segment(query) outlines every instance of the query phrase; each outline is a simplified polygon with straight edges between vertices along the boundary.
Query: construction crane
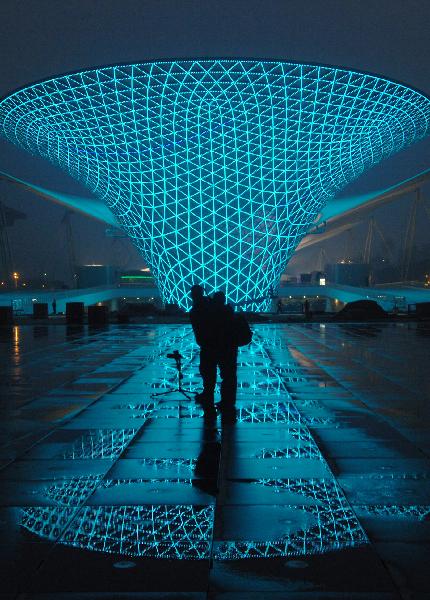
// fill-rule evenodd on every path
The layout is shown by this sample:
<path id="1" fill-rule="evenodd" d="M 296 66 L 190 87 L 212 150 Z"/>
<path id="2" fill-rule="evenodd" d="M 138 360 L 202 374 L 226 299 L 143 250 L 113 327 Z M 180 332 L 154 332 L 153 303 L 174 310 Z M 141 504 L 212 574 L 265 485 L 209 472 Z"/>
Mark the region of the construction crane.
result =
<path id="1" fill-rule="evenodd" d="M 412 202 L 406 229 L 403 247 L 403 253 L 401 267 L 401 280 L 406 281 L 408 280 L 413 250 L 413 244 L 415 239 L 416 223 L 417 210 L 421 200 L 421 189 L 417 188 L 415 191 L 415 196 L 413 202 Z"/>
<path id="2" fill-rule="evenodd" d="M 353 237 L 352 228 L 348 228 L 346 231 L 345 243 L 344 248 L 344 259 L 342 259 L 346 262 L 350 262 L 351 258 L 350 253 L 353 246 Z"/>
<path id="3" fill-rule="evenodd" d="M 385 250 L 390 260 L 393 261 L 393 255 L 392 251 L 389 246 L 382 231 L 377 222 L 374 216 L 372 215 L 369 220 L 369 224 L 364 247 L 362 258 L 363 263 L 370 265 L 372 260 L 372 251 L 374 243 L 375 233 L 379 235 L 380 239 L 382 242 Z"/>
<path id="4" fill-rule="evenodd" d="M 72 211 L 66 210 L 62 219 L 61 223 L 64 228 L 65 235 L 66 249 L 68 268 L 71 276 L 72 282 L 72 287 L 77 287 L 76 266 L 76 256 L 73 238 L 72 224 L 71 221 Z"/>
<path id="5" fill-rule="evenodd" d="M 364 264 L 370 264 L 372 245 L 373 245 L 373 241 L 375 225 L 375 220 L 373 214 L 369 220 L 369 224 L 365 242 L 363 253 L 362 260 Z"/>
<path id="6" fill-rule="evenodd" d="M 325 268 L 325 266 L 328 262 L 327 255 L 325 249 L 321 247 L 318 254 L 317 265 L 317 270 L 321 272 L 324 272 Z"/>
<path id="7" fill-rule="evenodd" d="M 14 272 L 14 265 L 10 243 L 7 228 L 13 226 L 16 220 L 26 218 L 26 214 L 6 206 L 3 202 L 0 201 L 0 279 L 7 284 L 11 282 L 12 273 Z"/>

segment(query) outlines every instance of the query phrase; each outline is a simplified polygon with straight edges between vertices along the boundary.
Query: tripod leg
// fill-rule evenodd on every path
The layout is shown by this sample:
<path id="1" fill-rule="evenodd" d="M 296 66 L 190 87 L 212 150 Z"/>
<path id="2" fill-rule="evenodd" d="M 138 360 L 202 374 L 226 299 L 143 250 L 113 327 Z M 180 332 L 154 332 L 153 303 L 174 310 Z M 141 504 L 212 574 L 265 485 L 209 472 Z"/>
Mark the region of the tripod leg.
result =
<path id="1" fill-rule="evenodd" d="M 178 393 L 182 394 L 183 396 L 187 398 L 187 400 L 191 401 L 193 400 L 186 391 L 181 388 L 175 388 L 177 389 L 166 390 L 168 391 L 157 393 L 153 393 L 149 396 L 153 398 L 161 396 L 166 396 L 171 394 Z"/>
<path id="2" fill-rule="evenodd" d="M 176 392 L 180 390 L 177 389 L 173 389 L 169 390 L 166 390 L 168 391 L 158 393 L 154 393 L 150 394 L 150 397 L 154 397 L 165 396 Z"/>

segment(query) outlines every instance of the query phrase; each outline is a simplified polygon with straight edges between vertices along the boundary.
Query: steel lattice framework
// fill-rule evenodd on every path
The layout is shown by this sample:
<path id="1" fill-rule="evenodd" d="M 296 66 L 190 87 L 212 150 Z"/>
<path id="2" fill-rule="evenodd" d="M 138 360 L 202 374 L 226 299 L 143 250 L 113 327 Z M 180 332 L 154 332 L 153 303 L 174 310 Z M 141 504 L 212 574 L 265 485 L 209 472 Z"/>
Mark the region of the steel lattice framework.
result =
<path id="1" fill-rule="evenodd" d="M 7 139 L 49 159 L 82 182 L 109 206 L 152 270 L 164 300 L 188 307 L 188 288 L 195 283 L 204 283 L 208 292 L 223 288 L 231 302 L 251 302 L 252 308 L 263 308 L 269 301 L 261 300 L 276 283 L 297 245 L 315 221 L 322 207 L 345 185 L 384 158 L 425 136 L 429 130 L 430 100 L 422 94 L 406 86 L 376 76 L 329 67 L 274 61 L 215 59 L 166 61 L 101 68 L 53 78 L 13 93 L 0 103 L 0 126 Z"/>

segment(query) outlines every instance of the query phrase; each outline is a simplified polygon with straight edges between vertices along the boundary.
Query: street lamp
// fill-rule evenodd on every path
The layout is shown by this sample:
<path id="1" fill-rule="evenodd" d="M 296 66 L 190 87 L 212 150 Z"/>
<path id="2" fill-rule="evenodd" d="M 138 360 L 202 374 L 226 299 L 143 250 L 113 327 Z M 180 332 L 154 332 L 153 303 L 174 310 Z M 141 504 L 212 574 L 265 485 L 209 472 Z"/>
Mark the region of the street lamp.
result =
<path id="1" fill-rule="evenodd" d="M 18 272 L 13 272 L 13 278 L 15 283 L 15 287 L 17 290 L 18 286 L 19 274 Z"/>

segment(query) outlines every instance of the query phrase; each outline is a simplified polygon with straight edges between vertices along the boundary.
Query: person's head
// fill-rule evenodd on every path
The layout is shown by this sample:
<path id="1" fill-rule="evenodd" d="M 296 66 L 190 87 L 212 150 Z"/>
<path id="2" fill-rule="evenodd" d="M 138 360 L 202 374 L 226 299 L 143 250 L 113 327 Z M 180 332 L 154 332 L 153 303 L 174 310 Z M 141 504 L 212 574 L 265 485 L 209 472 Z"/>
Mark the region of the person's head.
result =
<path id="1" fill-rule="evenodd" d="M 191 287 L 190 293 L 193 304 L 195 304 L 201 301 L 204 297 L 204 288 L 200 285 L 196 284 Z"/>
<path id="2" fill-rule="evenodd" d="M 221 306 L 225 305 L 226 301 L 226 296 L 224 292 L 222 291 L 218 291 L 213 294 L 213 302 L 215 306 Z"/>

